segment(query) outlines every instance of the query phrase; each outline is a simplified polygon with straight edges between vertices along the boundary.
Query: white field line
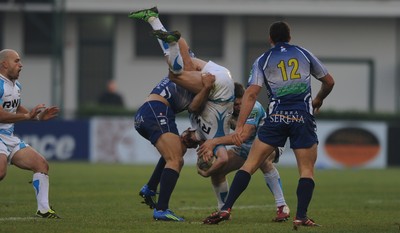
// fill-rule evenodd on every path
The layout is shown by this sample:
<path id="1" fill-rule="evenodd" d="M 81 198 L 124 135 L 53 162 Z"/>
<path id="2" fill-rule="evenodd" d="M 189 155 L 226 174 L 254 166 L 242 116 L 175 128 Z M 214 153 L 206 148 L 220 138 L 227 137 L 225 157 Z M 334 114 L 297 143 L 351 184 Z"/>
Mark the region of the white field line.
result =
<path id="1" fill-rule="evenodd" d="M 234 209 L 271 209 L 275 208 L 275 205 L 244 205 L 240 206 L 234 206 Z M 216 206 L 210 207 L 212 206 L 201 206 L 203 207 L 195 206 L 187 206 L 183 207 L 180 207 L 176 209 L 183 210 L 209 210 L 214 208 L 215 210 Z"/>
<path id="2" fill-rule="evenodd" d="M 5 218 L 0 218 L 0 222 L 11 221 L 24 221 L 36 219 L 40 219 L 36 217 L 7 217 Z"/>

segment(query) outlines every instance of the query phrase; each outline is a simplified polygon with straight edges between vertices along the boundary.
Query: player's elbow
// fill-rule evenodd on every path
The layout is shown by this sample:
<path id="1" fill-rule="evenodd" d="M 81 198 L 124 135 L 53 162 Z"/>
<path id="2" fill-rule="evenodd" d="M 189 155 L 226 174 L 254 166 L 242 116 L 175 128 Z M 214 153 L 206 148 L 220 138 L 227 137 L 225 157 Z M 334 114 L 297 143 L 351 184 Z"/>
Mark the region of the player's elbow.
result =
<path id="1" fill-rule="evenodd" d="M 326 88 L 331 90 L 331 88 L 332 90 L 335 84 L 335 82 L 333 78 L 330 74 L 327 74 L 323 79 L 323 84 Z"/>
<path id="2" fill-rule="evenodd" d="M 204 104 L 198 106 L 194 105 L 189 105 L 188 108 L 188 112 L 196 115 L 200 115 L 204 109 L 205 105 L 204 107 Z"/>

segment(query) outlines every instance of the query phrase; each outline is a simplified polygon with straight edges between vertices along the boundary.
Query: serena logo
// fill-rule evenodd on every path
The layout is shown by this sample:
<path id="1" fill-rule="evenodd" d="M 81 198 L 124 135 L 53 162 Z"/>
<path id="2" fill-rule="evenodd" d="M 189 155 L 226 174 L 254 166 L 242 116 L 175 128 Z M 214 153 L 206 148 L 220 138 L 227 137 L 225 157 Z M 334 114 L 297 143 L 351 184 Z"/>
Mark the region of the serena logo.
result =
<path id="1" fill-rule="evenodd" d="M 346 127 L 335 131 L 327 137 L 325 144 L 325 148 L 327 155 L 333 159 L 337 162 L 347 167 L 354 167 L 363 165 L 369 162 L 378 156 L 380 150 L 380 146 L 379 142 L 377 138 L 374 134 L 367 130 L 359 128 L 351 127 Z"/>

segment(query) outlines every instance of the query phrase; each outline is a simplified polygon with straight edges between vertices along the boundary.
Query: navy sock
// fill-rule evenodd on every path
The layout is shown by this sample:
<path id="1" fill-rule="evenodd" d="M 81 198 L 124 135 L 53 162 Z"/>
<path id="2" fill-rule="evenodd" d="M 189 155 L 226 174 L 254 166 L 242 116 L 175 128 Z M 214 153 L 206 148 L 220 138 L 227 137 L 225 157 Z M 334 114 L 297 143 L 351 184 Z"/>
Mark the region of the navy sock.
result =
<path id="1" fill-rule="evenodd" d="M 296 191 L 298 201 L 297 206 L 297 210 L 296 217 L 300 219 L 303 219 L 307 217 L 307 212 L 309 204 L 312 198 L 313 192 L 315 185 L 313 179 L 309 178 L 300 178 L 298 183 L 297 192 Z"/>
<path id="2" fill-rule="evenodd" d="M 235 202 L 239 197 L 241 194 L 247 187 L 249 183 L 252 175 L 247 172 L 242 170 L 238 170 L 234 178 L 231 186 L 229 192 L 227 199 L 224 205 L 221 209 L 222 210 L 226 210 L 231 209 Z"/>
<path id="3" fill-rule="evenodd" d="M 159 196 L 156 208 L 158 210 L 164 210 L 168 209 L 169 205 L 169 201 L 176 184 L 179 177 L 179 173 L 172 169 L 168 168 L 164 168 L 161 176 L 160 183 L 160 189 Z"/>
<path id="4" fill-rule="evenodd" d="M 166 162 L 164 158 L 162 157 L 161 156 L 149 180 L 147 184 L 150 190 L 155 191 L 157 190 L 157 187 L 160 182 L 161 176 L 165 166 Z"/>

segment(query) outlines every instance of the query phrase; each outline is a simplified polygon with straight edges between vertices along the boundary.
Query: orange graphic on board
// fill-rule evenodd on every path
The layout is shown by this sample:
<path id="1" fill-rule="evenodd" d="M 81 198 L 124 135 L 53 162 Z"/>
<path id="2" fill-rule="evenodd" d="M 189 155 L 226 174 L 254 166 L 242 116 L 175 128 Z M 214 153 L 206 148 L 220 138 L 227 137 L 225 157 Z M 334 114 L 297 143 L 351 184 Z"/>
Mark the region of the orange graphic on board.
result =
<path id="1" fill-rule="evenodd" d="M 355 167 L 363 165 L 371 161 L 377 157 L 380 151 L 380 147 L 379 142 L 375 135 L 365 129 L 350 127 L 336 130 L 328 137 L 325 144 L 325 148 L 327 155 L 337 162 L 347 167 Z"/>

